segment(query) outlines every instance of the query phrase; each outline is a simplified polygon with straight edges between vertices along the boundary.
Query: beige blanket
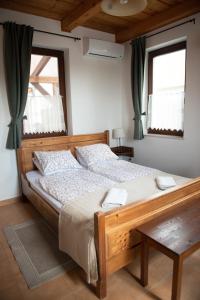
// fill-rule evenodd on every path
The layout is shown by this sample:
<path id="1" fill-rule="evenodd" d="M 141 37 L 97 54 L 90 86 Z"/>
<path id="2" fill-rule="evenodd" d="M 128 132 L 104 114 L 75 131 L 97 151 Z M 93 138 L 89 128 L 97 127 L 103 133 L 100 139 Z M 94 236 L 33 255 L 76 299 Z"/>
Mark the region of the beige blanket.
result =
<path id="1" fill-rule="evenodd" d="M 88 283 L 95 282 L 98 278 L 96 253 L 94 241 L 94 226 L 93 221 L 94 213 L 98 211 L 106 211 L 100 206 L 105 197 L 107 192 L 104 188 L 98 191 L 90 193 L 64 205 L 61 211 L 59 221 L 59 245 L 60 249 L 72 257 L 77 264 L 81 266 L 86 273 L 88 278 Z M 164 193 L 158 189 L 155 182 L 155 176 L 160 175 L 170 175 L 159 171 L 153 176 L 149 176 L 141 177 L 129 182 L 121 183 L 114 185 L 117 187 L 126 189 L 128 193 L 127 203 L 135 203 L 158 193 Z M 172 175 L 178 185 L 187 182 L 187 178 Z"/>

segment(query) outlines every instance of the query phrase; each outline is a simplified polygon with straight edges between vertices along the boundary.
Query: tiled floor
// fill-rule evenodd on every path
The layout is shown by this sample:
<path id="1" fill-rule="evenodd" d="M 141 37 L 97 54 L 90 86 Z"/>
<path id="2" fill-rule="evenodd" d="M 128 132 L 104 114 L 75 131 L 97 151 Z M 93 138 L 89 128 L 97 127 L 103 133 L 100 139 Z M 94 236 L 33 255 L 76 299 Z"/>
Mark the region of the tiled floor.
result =
<path id="1" fill-rule="evenodd" d="M 79 269 L 74 270 L 42 285 L 43 286 L 30 290 L 27 286 L 21 274 L 13 256 L 7 244 L 2 230 L 5 225 L 12 224 L 17 224 L 25 221 L 38 215 L 34 208 L 28 203 L 18 203 L 16 204 L 0 207 L 0 300 L 43 300 L 47 299 L 51 300 L 94 300 L 98 298 L 91 292 L 81 278 Z M 140 286 L 136 279 L 128 272 L 130 272 L 137 276 L 139 275 L 139 255 L 136 254 L 135 262 L 128 268 L 129 271 L 124 269 L 119 271 L 110 277 L 108 281 L 108 295 L 106 300 L 139 300 L 162 299 L 170 299 L 171 293 L 171 286 L 172 264 L 170 259 L 156 252 L 151 252 L 149 275 L 149 285 L 146 289 Z M 200 300 L 200 250 L 186 260 L 184 266 L 182 289 L 182 300 Z"/>

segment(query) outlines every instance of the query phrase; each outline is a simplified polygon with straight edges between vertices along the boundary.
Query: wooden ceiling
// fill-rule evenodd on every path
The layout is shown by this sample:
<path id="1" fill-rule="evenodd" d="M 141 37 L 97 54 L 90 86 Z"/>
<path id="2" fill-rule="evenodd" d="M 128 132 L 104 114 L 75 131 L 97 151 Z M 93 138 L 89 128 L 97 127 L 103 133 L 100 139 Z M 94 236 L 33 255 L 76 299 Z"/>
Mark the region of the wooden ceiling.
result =
<path id="1" fill-rule="evenodd" d="M 69 32 L 78 26 L 82 26 L 114 34 L 116 35 L 116 41 L 121 43 L 134 38 L 183 18 L 191 15 L 200 11 L 200 0 L 147 0 L 148 4 L 144 11 L 133 16 L 125 17 L 118 17 L 107 15 L 101 11 L 101 0 L 83 1 L 79 0 L 5 0 L 0 0 L 0 7 L 13 10 L 57 20 L 61 21 L 61 27 L 63 31 Z"/>

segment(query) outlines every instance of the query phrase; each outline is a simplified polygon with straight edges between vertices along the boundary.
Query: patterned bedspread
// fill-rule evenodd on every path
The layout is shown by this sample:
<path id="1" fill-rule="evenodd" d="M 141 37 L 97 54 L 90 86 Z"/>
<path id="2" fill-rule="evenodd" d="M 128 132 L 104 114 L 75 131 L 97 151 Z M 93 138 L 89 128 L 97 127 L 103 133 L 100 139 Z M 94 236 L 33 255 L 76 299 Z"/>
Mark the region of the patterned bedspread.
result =
<path id="1" fill-rule="evenodd" d="M 77 198 L 85 195 L 85 194 L 97 191 L 102 188 L 107 189 L 117 183 L 107 178 L 84 169 L 73 169 L 75 170 L 70 170 L 45 176 L 40 178 L 39 182 L 41 186 L 45 191 L 56 199 L 63 204 L 67 202 Z"/>
<path id="2" fill-rule="evenodd" d="M 107 177 L 108 178 L 117 182 L 124 182 L 133 180 L 139 177 L 147 176 L 155 174 L 158 170 L 154 169 L 136 164 L 127 161 L 121 160 L 117 160 L 113 159 L 111 160 L 101 161 L 90 166 L 89 165 L 89 170 L 95 172 L 96 174 L 100 174 Z"/>

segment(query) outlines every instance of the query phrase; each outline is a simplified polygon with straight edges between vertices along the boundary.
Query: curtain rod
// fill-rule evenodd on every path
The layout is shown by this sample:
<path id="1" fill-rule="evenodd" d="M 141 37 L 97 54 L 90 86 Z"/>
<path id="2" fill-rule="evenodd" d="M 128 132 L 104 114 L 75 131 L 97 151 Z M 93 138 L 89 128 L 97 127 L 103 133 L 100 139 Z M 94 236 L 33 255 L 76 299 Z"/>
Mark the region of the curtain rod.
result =
<path id="1" fill-rule="evenodd" d="M 148 38 L 150 38 L 151 37 L 167 31 L 183 25 L 188 23 L 192 23 L 195 24 L 196 19 L 194 18 L 191 19 L 186 21 L 170 27 L 157 32 L 143 37 Z"/>
<path id="2" fill-rule="evenodd" d="M 35 29 L 34 30 L 35 32 L 44 33 L 51 35 L 59 36 L 62 37 L 67 38 L 75 40 L 74 41 L 80 40 L 82 39 L 77 37 L 65 35 L 51 32 L 41 30 Z M 0 23 L 0 25 L 3 25 L 3 23 Z"/>
<path id="3" fill-rule="evenodd" d="M 184 22 L 178 24 L 170 27 L 166 29 L 164 29 L 156 33 L 149 35 L 146 36 L 146 38 L 149 38 L 156 35 L 164 32 L 175 28 L 181 26 L 185 24 L 193 22 L 191 23 L 195 24 L 195 18 L 188 20 Z"/>

